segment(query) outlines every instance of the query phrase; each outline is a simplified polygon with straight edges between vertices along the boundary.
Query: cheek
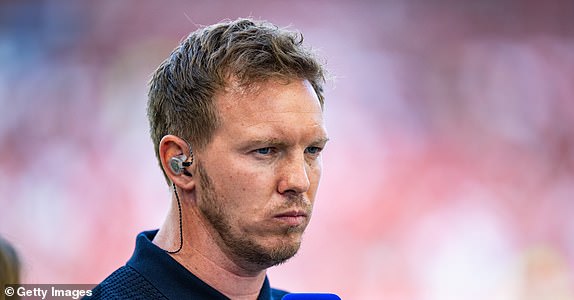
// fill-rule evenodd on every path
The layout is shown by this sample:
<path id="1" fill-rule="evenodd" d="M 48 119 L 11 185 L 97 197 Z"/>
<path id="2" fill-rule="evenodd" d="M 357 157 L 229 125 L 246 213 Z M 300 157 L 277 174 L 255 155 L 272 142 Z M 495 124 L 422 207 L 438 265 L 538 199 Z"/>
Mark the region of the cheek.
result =
<path id="1" fill-rule="evenodd" d="M 243 165 L 239 162 L 235 162 L 222 169 L 217 177 L 222 179 L 217 183 L 217 189 L 225 195 L 225 200 L 229 206 L 239 211 L 246 212 L 252 212 L 259 209 L 267 203 L 275 190 L 275 184 L 273 174 L 268 170 L 257 169 L 252 167 Z"/>
<path id="2" fill-rule="evenodd" d="M 313 190 L 313 194 L 316 191 L 320 181 L 322 173 L 322 166 L 320 162 L 320 161 L 315 165 L 313 165 L 309 167 L 308 175 L 309 177 L 310 185 L 311 183 L 310 191 Z"/>

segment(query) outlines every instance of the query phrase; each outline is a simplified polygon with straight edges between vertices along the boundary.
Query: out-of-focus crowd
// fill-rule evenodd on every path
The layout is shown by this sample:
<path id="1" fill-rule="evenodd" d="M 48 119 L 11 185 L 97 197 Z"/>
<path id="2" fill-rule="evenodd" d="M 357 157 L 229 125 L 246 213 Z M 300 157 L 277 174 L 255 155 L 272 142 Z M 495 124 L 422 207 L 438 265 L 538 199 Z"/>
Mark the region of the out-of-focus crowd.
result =
<path id="1" fill-rule="evenodd" d="M 0 1 L 0 234 L 14 245 L 20 255 L 24 283 L 97 283 L 128 259 L 137 232 L 158 227 L 167 209 L 169 194 L 156 163 L 145 117 L 147 79 L 151 73 L 182 37 L 202 25 L 248 15 L 299 29 L 325 59 L 333 77 L 327 92 L 326 117 L 331 140 L 323 156 L 324 173 L 314 215 L 300 254 L 290 262 L 269 272 L 275 286 L 295 291 L 332 291 L 347 299 L 372 299 L 372 294 L 385 295 L 385 299 L 574 299 L 574 48 L 574 5 L 568 1 L 388 1 L 280 2 L 252 0 L 247 3 L 119 1 Z"/>

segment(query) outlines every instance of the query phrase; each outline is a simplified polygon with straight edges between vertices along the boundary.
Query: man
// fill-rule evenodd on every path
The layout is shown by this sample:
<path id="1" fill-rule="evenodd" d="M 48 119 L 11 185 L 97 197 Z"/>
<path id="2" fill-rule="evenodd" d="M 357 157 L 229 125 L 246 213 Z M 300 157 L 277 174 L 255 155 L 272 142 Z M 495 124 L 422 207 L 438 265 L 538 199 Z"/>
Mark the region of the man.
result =
<path id="1" fill-rule="evenodd" d="M 4 289 L 8 284 L 20 284 L 20 269 L 21 269 L 19 256 L 16 250 L 12 245 L 12 244 L 0 236 L 0 288 L 3 290 L 0 290 L 0 300 L 8 298 Z M 9 298 L 14 299 L 19 299 L 19 297 Z"/>
<path id="2" fill-rule="evenodd" d="M 157 69 L 150 83 L 148 114 L 156 154 L 167 181 L 172 189 L 172 205 L 165 221 L 158 231 L 143 232 L 137 237 L 135 250 L 132 258 L 95 288 L 93 298 L 185 299 L 281 299 L 286 292 L 270 288 L 266 273 L 267 268 L 282 263 L 295 255 L 300 246 L 302 235 L 309 221 L 321 173 L 321 152 L 327 141 L 322 115 L 324 70 L 310 51 L 302 46 L 302 35 L 280 29 L 270 24 L 246 19 L 239 19 L 203 28 L 190 34 Z"/>

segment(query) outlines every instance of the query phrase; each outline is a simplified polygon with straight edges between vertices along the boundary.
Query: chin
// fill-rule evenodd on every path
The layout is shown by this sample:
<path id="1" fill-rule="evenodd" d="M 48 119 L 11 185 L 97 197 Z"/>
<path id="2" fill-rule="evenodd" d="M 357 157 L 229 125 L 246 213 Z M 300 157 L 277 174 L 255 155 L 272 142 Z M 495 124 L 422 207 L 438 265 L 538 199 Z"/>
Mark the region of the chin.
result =
<path id="1" fill-rule="evenodd" d="M 299 239 L 299 241 L 295 242 L 284 243 L 281 245 L 270 250 L 270 258 L 269 262 L 272 266 L 279 265 L 287 261 L 296 255 L 300 248 L 301 243 Z"/>
<path id="2" fill-rule="evenodd" d="M 269 242 L 254 249 L 256 255 L 249 257 L 248 260 L 250 262 L 266 268 L 282 264 L 296 255 L 300 248 L 301 244 L 301 234 L 290 234 L 290 235 L 278 237 L 271 242 Z"/>
<path id="3" fill-rule="evenodd" d="M 274 244 L 273 246 L 269 247 L 270 251 L 273 257 L 277 260 L 283 260 L 279 263 L 281 263 L 291 258 L 296 255 L 300 248 L 302 240 L 302 233 L 292 233 L 285 236 L 280 237 Z"/>

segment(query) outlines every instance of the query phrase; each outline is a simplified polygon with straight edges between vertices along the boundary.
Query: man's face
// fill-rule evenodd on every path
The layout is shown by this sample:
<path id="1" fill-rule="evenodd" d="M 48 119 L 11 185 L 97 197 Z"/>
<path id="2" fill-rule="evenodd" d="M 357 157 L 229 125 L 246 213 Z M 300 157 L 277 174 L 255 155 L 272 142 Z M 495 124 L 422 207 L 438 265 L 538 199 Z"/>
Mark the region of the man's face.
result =
<path id="1" fill-rule="evenodd" d="M 210 142 L 198 157 L 198 206 L 214 232 L 216 241 L 230 258 L 248 268 L 265 268 L 281 263 L 295 255 L 300 245 L 303 232 L 309 222 L 321 172 L 321 162 L 320 153 L 327 140 L 322 111 L 316 94 L 308 81 L 293 80 L 289 83 L 270 81 L 258 85 L 257 92 L 242 92 L 238 88 L 215 97 L 221 123 Z"/>

